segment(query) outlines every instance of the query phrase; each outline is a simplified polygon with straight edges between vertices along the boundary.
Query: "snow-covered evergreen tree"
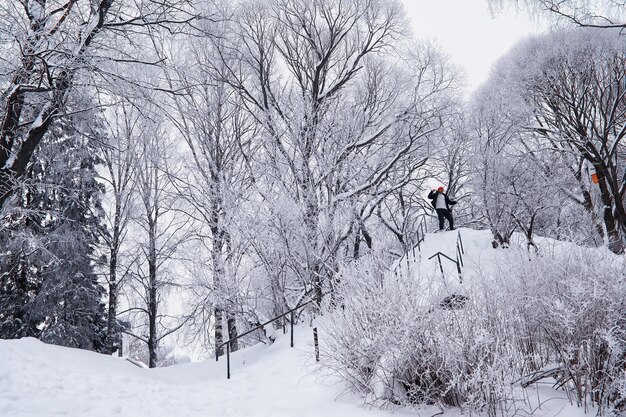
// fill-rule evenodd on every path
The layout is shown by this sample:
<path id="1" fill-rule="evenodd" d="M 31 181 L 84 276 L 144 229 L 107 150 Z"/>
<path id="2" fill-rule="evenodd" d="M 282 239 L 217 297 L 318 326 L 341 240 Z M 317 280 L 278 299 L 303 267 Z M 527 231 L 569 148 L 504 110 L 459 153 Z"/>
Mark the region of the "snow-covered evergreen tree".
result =
<path id="1" fill-rule="evenodd" d="M 36 154 L 22 185 L 20 199 L 14 202 L 4 222 L 2 236 L 2 283 L 0 290 L 0 338 L 35 336 L 48 343 L 99 351 L 103 350 L 106 325 L 103 299 L 104 289 L 98 282 L 95 267 L 103 261 L 97 254 L 98 236 L 103 230 L 101 200 L 102 187 L 96 180 L 96 166 L 99 162 L 89 141 L 74 128 L 76 121 L 65 117 L 53 127 Z"/>

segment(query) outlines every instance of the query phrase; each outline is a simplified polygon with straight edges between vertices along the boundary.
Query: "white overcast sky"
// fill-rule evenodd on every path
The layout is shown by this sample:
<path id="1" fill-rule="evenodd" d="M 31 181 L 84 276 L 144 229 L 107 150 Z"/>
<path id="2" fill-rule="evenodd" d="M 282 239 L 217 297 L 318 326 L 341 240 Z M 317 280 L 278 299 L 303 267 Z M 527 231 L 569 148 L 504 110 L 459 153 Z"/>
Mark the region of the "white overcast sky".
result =
<path id="1" fill-rule="evenodd" d="M 465 71 L 468 92 L 472 91 L 487 79 L 491 66 L 497 59 L 508 51 L 515 42 L 545 30 L 546 23 L 535 22 L 523 12 L 507 11 L 492 17 L 488 9 L 487 0 L 402 0 L 413 30 L 415 37 L 422 39 L 434 39 L 449 56 L 454 63 L 460 65 Z"/>

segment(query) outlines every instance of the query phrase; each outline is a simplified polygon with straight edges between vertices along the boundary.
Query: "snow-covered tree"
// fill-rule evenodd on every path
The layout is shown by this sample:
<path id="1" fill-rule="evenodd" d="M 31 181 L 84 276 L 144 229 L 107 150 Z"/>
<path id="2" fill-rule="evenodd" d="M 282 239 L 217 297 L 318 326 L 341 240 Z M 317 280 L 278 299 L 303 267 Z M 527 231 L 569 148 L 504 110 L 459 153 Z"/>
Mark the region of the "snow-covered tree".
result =
<path id="1" fill-rule="evenodd" d="M 488 0 L 493 12 L 497 12 L 507 5 L 513 5 L 519 7 L 523 7 L 534 12 L 549 12 L 551 16 L 569 23 L 585 27 L 608 28 L 622 28 L 626 27 L 626 12 L 624 9 L 624 2 L 620 0 Z"/>
<path id="2" fill-rule="evenodd" d="M 104 167 L 102 176 L 106 193 L 105 215 L 107 226 L 107 233 L 102 236 L 103 243 L 108 253 L 108 269 L 106 277 L 108 288 L 108 317 L 106 347 L 110 354 L 119 348 L 120 328 L 117 318 L 118 296 L 124 279 L 128 274 L 128 270 L 133 260 L 124 260 L 123 246 L 128 234 L 128 226 L 131 215 L 133 189 L 137 163 L 137 152 L 136 148 L 146 124 L 141 123 L 143 119 L 138 109 L 129 100 L 119 99 L 114 106 L 109 106 L 100 126 L 92 126 L 90 130 L 92 139 L 98 146 L 98 151 Z"/>
<path id="3" fill-rule="evenodd" d="M 162 41 L 156 42 L 162 54 L 172 55 L 174 63 L 163 68 L 168 88 L 185 94 L 174 94 L 166 98 L 163 105 L 168 108 L 168 120 L 174 132 L 187 146 L 179 151 L 188 157 L 183 160 L 184 174 L 173 177 L 173 183 L 180 196 L 191 208 L 187 214 L 196 221 L 195 235 L 209 255 L 207 260 L 212 273 L 197 277 L 196 288 L 202 300 L 201 310 L 212 309 L 209 321 L 202 323 L 205 328 L 213 328 L 214 344 L 219 354 L 223 353 L 222 342 L 226 339 L 234 339 L 237 335 L 237 321 L 251 319 L 245 316 L 247 309 L 244 301 L 240 302 L 240 266 L 243 249 L 251 245 L 242 234 L 242 229 L 246 228 L 243 206 L 250 196 L 255 174 L 249 165 L 253 146 L 260 147 L 252 142 L 260 126 L 243 107 L 239 93 L 219 75 L 233 62 L 223 61 L 212 41 L 221 42 L 206 34 L 179 48 L 168 48 Z M 230 343 L 231 352 L 237 350 L 237 340 Z"/>
<path id="4" fill-rule="evenodd" d="M 48 343 L 105 352 L 106 318 L 103 299 L 104 289 L 99 282 L 96 271 L 106 259 L 99 253 L 100 237 L 106 234 L 101 203 L 103 188 L 96 180 L 96 166 L 101 163 L 88 136 L 81 134 L 77 126 L 86 127 L 87 119 L 78 117 L 60 119 L 48 132 L 28 169 L 18 200 L 14 200 L 3 221 L 2 306 L 2 337 L 35 336 Z"/>
<path id="5" fill-rule="evenodd" d="M 449 106 L 445 92 L 453 83 L 453 75 L 439 53 L 429 46 L 401 43 L 405 28 L 400 6 L 395 2 L 352 0 L 348 2 L 329 0 L 310 1 L 287 0 L 249 4 L 237 19 L 238 37 L 220 48 L 221 53 L 233 62 L 219 72 L 241 95 L 244 105 L 263 127 L 259 135 L 264 150 L 255 155 L 265 169 L 258 181 L 267 214 L 267 225 L 282 242 L 293 294 L 287 298 L 298 300 L 303 294 L 320 295 L 324 286 L 331 285 L 341 261 L 341 248 L 346 246 L 363 222 L 385 196 L 409 182 L 428 156 L 424 153 L 425 137 L 442 126 L 441 113 Z"/>
<path id="6" fill-rule="evenodd" d="M 179 252 L 188 236 L 189 217 L 180 211 L 179 198 L 172 185 L 172 176 L 176 175 L 178 164 L 173 145 L 161 124 L 151 119 L 146 119 L 139 144 L 137 144 L 138 156 L 133 188 L 138 208 L 132 215 L 135 232 L 132 241 L 135 249 L 134 262 L 129 268 L 129 276 L 124 288 L 127 309 L 117 314 L 126 316 L 131 323 L 131 329 L 124 332 L 148 348 L 148 367 L 156 367 L 159 359 L 157 355 L 159 344 L 162 340 L 180 329 L 188 318 L 186 307 L 178 316 L 169 314 L 171 306 L 167 302 L 171 290 L 179 285 L 173 263 L 176 257 L 185 258 Z M 148 112 L 150 106 L 146 105 L 143 110 Z"/>
<path id="7" fill-rule="evenodd" d="M 185 0 L 158 1 L 154 0 L 104 0 L 96 2 L 89 0 L 1 0 L 0 5 L 0 41 L 4 47 L 0 83 L 3 94 L 3 102 L 0 108 L 0 207 L 4 207 L 5 203 L 19 186 L 18 180 L 26 171 L 35 151 L 55 119 L 63 114 L 70 94 L 75 88 L 76 80 L 85 80 L 85 75 L 92 75 L 102 69 L 103 79 L 110 79 L 105 63 L 118 62 L 122 63 L 141 62 L 140 58 L 121 50 L 121 45 L 132 46 L 132 40 L 151 26 L 177 24 L 187 21 L 192 17 L 187 11 L 189 2 Z"/>
<path id="8" fill-rule="evenodd" d="M 574 201 L 582 205 L 591 215 L 591 219 L 600 218 L 604 229 L 602 233 L 611 249 L 619 254 L 623 251 L 626 226 L 624 171 L 625 151 L 623 139 L 626 134 L 626 96 L 624 90 L 625 71 L 622 41 L 615 32 L 609 30 L 579 29 L 544 36 L 521 44 L 502 60 L 490 83 L 490 89 L 507 92 L 501 114 L 516 114 L 517 141 L 538 162 L 537 167 L 547 177 L 555 164 L 545 157 L 539 159 L 536 155 L 549 153 L 554 160 L 565 167 L 560 173 L 570 173 L 571 183 L 580 184 L 574 189 L 562 185 L 561 189 Z M 597 174 L 597 186 L 590 187 L 589 168 Z M 594 202 L 593 193 L 599 197 L 600 205 Z"/>
<path id="9" fill-rule="evenodd" d="M 473 137 L 473 168 L 471 178 L 474 191 L 478 198 L 479 204 L 486 223 L 494 235 L 494 246 L 501 246 L 508 247 L 511 235 L 516 229 L 515 219 L 511 216 L 518 202 L 518 198 L 512 198 L 509 192 L 512 178 L 517 174 L 511 173 L 511 166 L 515 165 L 515 155 L 514 148 L 510 146 L 517 134 L 515 121 L 510 118 L 506 108 L 507 101 L 505 92 L 487 86 L 480 91 L 474 99 L 471 118 L 468 123 Z"/>

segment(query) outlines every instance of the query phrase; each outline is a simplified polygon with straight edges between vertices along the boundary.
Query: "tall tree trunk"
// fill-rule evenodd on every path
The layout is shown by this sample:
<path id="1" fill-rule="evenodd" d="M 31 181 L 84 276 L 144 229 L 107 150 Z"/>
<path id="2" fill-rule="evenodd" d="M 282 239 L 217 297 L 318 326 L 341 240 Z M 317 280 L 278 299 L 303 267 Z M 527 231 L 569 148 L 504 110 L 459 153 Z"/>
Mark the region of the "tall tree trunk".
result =
<path id="1" fill-rule="evenodd" d="M 109 284 L 108 315 L 106 345 L 106 351 L 111 354 L 120 347 L 116 345 L 118 339 L 117 322 L 116 318 L 117 312 L 118 283 L 117 278 L 117 268 L 120 234 L 120 216 L 121 210 L 119 201 L 116 201 L 113 230 L 112 231 L 113 235 L 110 248 L 109 271 Z"/>
<path id="2" fill-rule="evenodd" d="M 353 254 L 352 253 L 353 259 L 358 259 L 360 255 L 361 234 L 361 224 L 359 224 L 354 235 Z"/>
<path id="3" fill-rule="evenodd" d="M 158 306 L 157 299 L 157 267 L 156 244 L 156 221 L 151 218 L 149 226 L 149 251 L 148 255 L 149 279 L 148 309 L 149 329 L 148 347 L 149 355 L 149 367 L 152 368 L 156 367 L 157 363 L 157 349 L 158 345 L 157 330 L 157 311 Z"/>
<path id="4" fill-rule="evenodd" d="M 359 258 L 360 254 L 361 241 L 364 241 L 369 249 L 371 250 L 372 246 L 372 238 L 368 231 L 366 230 L 364 225 L 362 221 L 359 221 L 359 225 L 356 231 L 355 235 L 355 239 L 353 249 L 353 258 L 355 259 Z M 403 241 L 400 243 L 404 243 Z"/>
<path id="5" fill-rule="evenodd" d="M 216 354 L 217 356 L 221 356 L 225 353 L 222 345 L 223 341 L 223 324 L 222 326 L 223 314 L 222 310 L 218 305 L 214 309 L 215 328 L 214 331 Z"/>
<path id="6" fill-rule="evenodd" d="M 626 184 L 622 183 L 620 187 L 620 176 L 617 171 L 616 167 L 612 164 L 610 168 L 607 169 L 610 173 L 612 180 L 610 183 L 610 191 L 612 195 L 614 204 L 614 216 L 618 224 L 618 228 L 620 229 L 622 237 L 626 237 L 626 208 L 624 204 L 624 191 Z M 626 169 L 622 181 L 626 183 Z"/>
<path id="7" fill-rule="evenodd" d="M 116 273 L 117 265 L 117 254 L 111 251 L 111 258 L 109 262 L 109 287 L 107 328 L 106 345 L 106 352 L 111 354 L 120 347 L 117 344 L 118 335 L 116 323 L 117 323 L 116 317 L 118 289 Z"/>
<path id="8" fill-rule="evenodd" d="M 603 241 L 605 236 L 604 229 L 596 212 L 594 206 L 591 194 L 586 188 L 581 185 L 581 190 L 583 197 L 583 206 L 590 215 L 593 223 L 594 228 L 598 234 Z"/>
<path id="9" fill-rule="evenodd" d="M 221 230 L 220 217 L 220 212 L 221 202 L 219 198 L 219 191 L 214 191 L 214 195 L 212 196 L 210 226 L 212 237 L 212 250 L 211 255 L 212 259 L 213 279 L 213 284 L 216 295 L 214 312 L 215 326 L 214 334 L 216 353 L 219 357 L 224 354 L 222 344 L 224 340 L 223 324 L 224 314 L 224 279 L 225 272 L 223 255 L 222 252 L 224 244 L 224 237 Z"/>
<path id="10" fill-rule="evenodd" d="M 607 185 L 606 178 L 601 175 L 599 179 L 598 184 L 600 190 L 601 200 L 603 204 L 603 218 L 606 230 L 608 241 L 608 247 L 613 253 L 620 254 L 624 253 L 624 243 L 622 240 L 619 220 L 615 218 L 613 210 L 614 206 L 614 202 L 610 191 Z M 602 172 L 600 168 L 596 168 L 596 172 Z"/>
<path id="11" fill-rule="evenodd" d="M 308 279 L 310 285 L 312 285 L 314 297 L 319 300 L 322 294 L 323 284 L 322 273 L 323 275 L 322 254 L 317 235 L 318 231 L 319 211 L 315 195 L 315 191 L 306 179 L 303 183 L 304 206 L 305 205 L 304 221 L 306 236 L 306 240 L 309 246 L 308 267 L 309 276 Z"/>

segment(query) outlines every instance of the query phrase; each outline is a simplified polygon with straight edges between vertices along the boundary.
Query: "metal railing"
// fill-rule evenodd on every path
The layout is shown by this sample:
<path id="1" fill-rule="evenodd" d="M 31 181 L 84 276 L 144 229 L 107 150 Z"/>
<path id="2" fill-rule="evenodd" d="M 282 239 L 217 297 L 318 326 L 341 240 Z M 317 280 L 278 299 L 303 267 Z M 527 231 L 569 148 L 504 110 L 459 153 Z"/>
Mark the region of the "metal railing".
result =
<path id="1" fill-rule="evenodd" d="M 219 355 L 221 348 L 226 347 L 227 371 L 227 379 L 230 379 L 231 374 L 230 369 L 230 349 L 231 343 L 284 317 L 290 315 L 290 347 L 294 348 L 294 335 L 295 313 L 304 307 L 316 301 L 320 302 L 323 297 L 329 294 L 332 290 L 317 296 L 304 303 L 300 304 L 286 312 L 271 319 L 241 334 L 234 338 L 226 340 L 216 347 L 216 361 L 219 361 Z M 460 231 L 458 231 L 456 242 L 456 260 L 441 252 L 438 252 L 428 258 L 429 260 L 437 257 L 442 275 L 445 275 L 441 259 L 442 256 L 456 265 L 461 284 L 462 280 L 463 255 L 465 255 L 465 251 Z M 407 267 L 409 266 L 408 255 L 412 252 L 415 259 L 415 247 L 421 252 L 421 243 L 425 240 L 426 232 L 425 220 L 423 216 L 417 231 L 417 239 L 410 249 L 401 257 L 393 272 L 395 272 L 405 257 L 407 262 Z"/>
<path id="2" fill-rule="evenodd" d="M 396 265 L 393 269 L 393 273 L 397 275 L 397 270 L 401 265 L 403 260 L 406 260 L 407 268 L 409 268 L 409 254 L 413 253 L 412 254 L 414 259 L 416 256 L 415 249 L 417 248 L 418 252 L 421 252 L 421 244 L 425 239 L 427 231 L 426 226 L 425 216 L 422 216 L 417 228 L 415 241 L 410 241 L 409 244 L 410 249 L 405 252 L 399 259 Z"/>
<path id="3" fill-rule="evenodd" d="M 426 232 L 427 234 L 425 216 L 423 215 L 418 226 L 417 233 L 416 232 L 417 237 L 417 241 L 416 242 L 413 246 L 413 255 L 415 256 L 414 250 L 416 245 L 419 251 L 421 251 L 421 247 L 420 244 L 425 240 Z"/>
<path id="4" fill-rule="evenodd" d="M 287 316 L 290 315 L 290 332 L 291 334 L 290 347 L 294 348 L 294 332 L 295 312 L 300 309 L 316 301 L 320 302 L 323 297 L 329 294 L 332 290 L 319 295 L 302 304 L 300 304 L 286 312 L 267 321 L 251 329 L 250 329 L 234 338 L 226 340 L 216 347 L 216 361 L 219 361 L 219 355 L 221 348 L 226 347 L 227 371 L 227 379 L 230 379 L 231 374 L 230 369 L 230 349 L 231 343 L 257 330 L 261 329 L 267 325 Z"/>
<path id="5" fill-rule="evenodd" d="M 441 258 L 443 257 L 456 265 L 459 277 L 459 281 L 462 283 L 463 279 L 462 272 L 462 268 L 464 267 L 463 256 L 465 252 L 461 235 L 459 230 L 457 237 L 455 246 L 455 250 L 456 260 L 442 252 L 438 252 L 428 258 L 429 260 L 435 258 L 436 256 L 438 261 L 440 270 L 443 276 L 445 275 Z"/>
<path id="6" fill-rule="evenodd" d="M 465 251 L 460 231 L 458 231 L 456 242 L 456 253 L 457 261 L 459 261 L 461 267 L 464 267 L 463 256 L 464 254 L 465 256 Z"/>
<path id="7" fill-rule="evenodd" d="M 458 258 L 454 259 L 445 254 L 441 252 L 438 252 L 428 258 L 429 260 L 435 258 L 433 257 L 437 257 L 437 258 L 439 265 L 440 270 L 443 276 L 445 276 L 441 259 L 442 256 L 456 265 L 459 276 L 460 281 L 462 282 L 462 272 L 460 264 L 458 260 Z"/>

